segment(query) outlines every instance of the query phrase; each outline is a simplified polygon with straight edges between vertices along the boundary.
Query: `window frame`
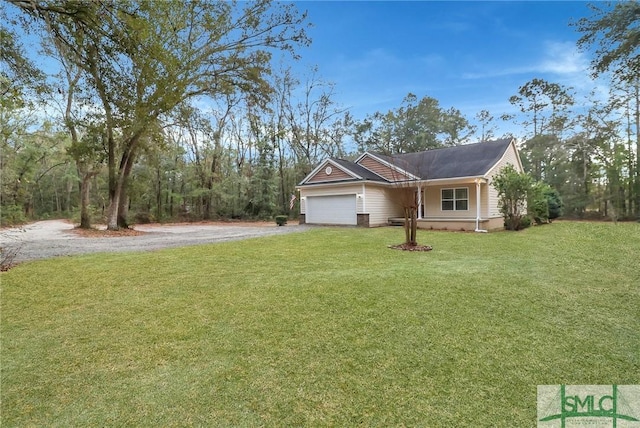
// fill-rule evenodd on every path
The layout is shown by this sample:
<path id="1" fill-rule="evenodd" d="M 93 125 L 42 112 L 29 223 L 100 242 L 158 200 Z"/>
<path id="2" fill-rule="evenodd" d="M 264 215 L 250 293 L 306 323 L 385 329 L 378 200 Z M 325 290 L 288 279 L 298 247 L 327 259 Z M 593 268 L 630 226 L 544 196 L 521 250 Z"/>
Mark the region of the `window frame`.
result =
<path id="1" fill-rule="evenodd" d="M 470 205 L 470 193 L 468 187 L 459 187 L 457 188 L 441 188 L 441 203 L 440 207 L 441 211 L 445 212 L 454 211 L 469 211 Z M 457 198 L 457 190 L 465 190 L 466 194 L 466 198 Z M 466 201 L 466 209 L 457 209 L 458 203 L 463 201 Z M 444 191 L 452 191 L 452 198 L 444 198 Z M 445 209 L 444 204 L 446 202 L 452 203 L 452 209 Z"/>

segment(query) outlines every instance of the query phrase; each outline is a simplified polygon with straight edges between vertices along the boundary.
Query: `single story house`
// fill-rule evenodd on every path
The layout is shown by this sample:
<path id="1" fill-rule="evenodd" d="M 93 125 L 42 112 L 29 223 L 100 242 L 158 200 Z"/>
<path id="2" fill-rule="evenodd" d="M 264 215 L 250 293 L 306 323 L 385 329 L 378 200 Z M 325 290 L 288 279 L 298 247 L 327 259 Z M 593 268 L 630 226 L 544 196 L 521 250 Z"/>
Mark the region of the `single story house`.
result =
<path id="1" fill-rule="evenodd" d="M 417 201 L 418 227 L 429 229 L 470 230 L 483 231 L 503 228 L 503 221 L 498 205 L 498 194 L 491 184 L 492 177 L 508 164 L 512 164 L 519 172 L 524 170 L 513 138 L 430 150 L 422 152 L 393 155 L 365 152 L 353 162 L 342 159 L 330 158 L 323 161 L 299 183 L 300 224 L 353 225 L 368 227 L 387 225 L 404 217 L 404 208 L 408 200 Z"/>

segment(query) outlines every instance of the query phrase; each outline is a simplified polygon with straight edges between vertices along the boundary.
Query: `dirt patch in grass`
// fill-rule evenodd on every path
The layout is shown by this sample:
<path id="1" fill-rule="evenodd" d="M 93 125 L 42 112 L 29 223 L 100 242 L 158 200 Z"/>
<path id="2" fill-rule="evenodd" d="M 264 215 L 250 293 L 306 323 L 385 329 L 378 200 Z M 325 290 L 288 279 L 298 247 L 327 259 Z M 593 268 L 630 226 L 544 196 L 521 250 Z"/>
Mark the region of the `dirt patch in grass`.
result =
<path id="1" fill-rule="evenodd" d="M 104 229 L 99 229 L 95 228 L 85 229 L 77 227 L 72 230 L 72 234 L 73 233 L 78 236 L 88 238 L 103 238 L 122 237 L 137 236 L 142 235 L 148 232 L 139 231 L 131 228 L 123 228 L 119 230 L 115 231 Z"/>
<path id="2" fill-rule="evenodd" d="M 433 250 L 433 246 L 423 245 L 411 245 L 406 243 L 402 243 L 404 244 L 392 245 L 387 246 L 392 249 L 394 249 L 406 251 L 420 251 L 424 252 Z"/>

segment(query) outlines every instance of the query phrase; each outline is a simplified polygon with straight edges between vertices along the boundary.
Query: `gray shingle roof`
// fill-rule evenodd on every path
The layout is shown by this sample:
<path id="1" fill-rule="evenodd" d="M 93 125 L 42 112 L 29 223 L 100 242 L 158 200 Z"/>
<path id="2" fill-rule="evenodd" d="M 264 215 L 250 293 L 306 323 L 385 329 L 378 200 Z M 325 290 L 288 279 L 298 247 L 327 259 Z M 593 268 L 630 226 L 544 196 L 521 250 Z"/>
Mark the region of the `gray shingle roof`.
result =
<path id="1" fill-rule="evenodd" d="M 374 155 L 407 171 L 423 179 L 437 179 L 476 176 L 481 176 L 485 174 L 497 163 L 509 146 L 511 139 L 503 139 L 493 141 L 436 149 L 415 153 L 402 154 L 391 156 L 379 154 Z"/>
<path id="2" fill-rule="evenodd" d="M 375 153 L 371 153 L 380 159 L 390 163 L 424 180 L 483 176 L 499 161 L 511 143 L 511 139 L 503 139 L 493 141 L 436 149 L 415 153 L 400 154 L 391 156 Z M 367 181 L 373 181 L 387 184 L 388 180 L 358 164 L 344 159 L 330 158 L 331 161 L 338 164 L 347 170 Z M 350 182 L 359 180 L 354 178 L 336 181 Z"/>

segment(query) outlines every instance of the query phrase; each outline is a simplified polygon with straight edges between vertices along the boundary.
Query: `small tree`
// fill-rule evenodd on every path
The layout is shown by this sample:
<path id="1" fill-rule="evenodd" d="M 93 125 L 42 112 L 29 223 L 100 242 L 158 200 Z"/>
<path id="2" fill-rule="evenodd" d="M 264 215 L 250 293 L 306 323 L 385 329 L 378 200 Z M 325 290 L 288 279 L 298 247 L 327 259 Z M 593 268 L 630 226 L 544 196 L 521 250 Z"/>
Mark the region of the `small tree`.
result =
<path id="1" fill-rule="evenodd" d="M 545 194 L 548 189 L 550 189 L 550 186 L 542 182 L 534 182 L 528 192 L 527 203 L 528 212 L 536 223 L 538 225 L 549 222 L 549 203 Z"/>
<path id="2" fill-rule="evenodd" d="M 533 179 L 527 174 L 516 171 L 513 165 L 509 164 L 502 168 L 498 174 L 493 177 L 493 186 L 498 192 L 500 210 L 504 219 L 506 230 L 519 230 L 527 226 L 523 219 L 527 215 L 526 208 L 527 197 L 533 184 Z"/>
<path id="3" fill-rule="evenodd" d="M 404 213 L 405 244 L 409 246 L 417 246 L 417 194 L 410 188 L 403 193 L 402 202 Z"/>
<path id="4" fill-rule="evenodd" d="M 547 199 L 549 214 L 548 218 L 549 222 L 561 216 L 563 212 L 564 205 L 562 200 L 556 189 L 549 186 L 544 191 L 544 195 Z"/>

